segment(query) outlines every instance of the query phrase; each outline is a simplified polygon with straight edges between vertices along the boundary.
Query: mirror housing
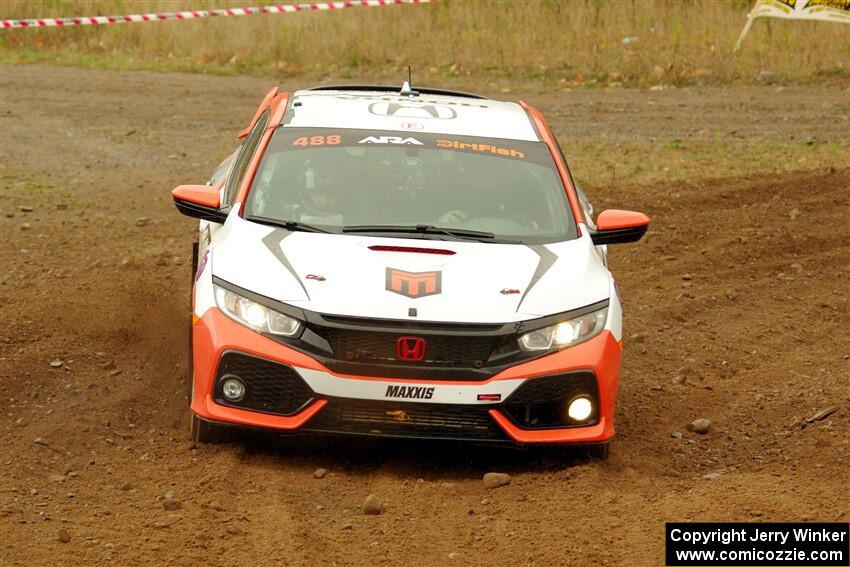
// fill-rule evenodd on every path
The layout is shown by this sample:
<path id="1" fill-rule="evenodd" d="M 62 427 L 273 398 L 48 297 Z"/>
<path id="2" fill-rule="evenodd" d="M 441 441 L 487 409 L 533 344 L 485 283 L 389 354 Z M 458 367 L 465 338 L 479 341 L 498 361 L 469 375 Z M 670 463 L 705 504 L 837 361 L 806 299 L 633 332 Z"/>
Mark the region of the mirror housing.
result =
<path id="1" fill-rule="evenodd" d="M 191 217 L 223 224 L 227 217 L 227 212 L 220 210 L 220 197 L 218 188 L 206 185 L 182 185 L 177 187 L 171 192 L 175 205 L 180 213 Z"/>
<path id="2" fill-rule="evenodd" d="M 641 239 L 648 229 L 650 218 L 643 213 L 623 210 L 605 210 L 599 214 L 596 223 L 596 230 L 590 234 L 594 245 L 602 245 L 635 242 Z"/>

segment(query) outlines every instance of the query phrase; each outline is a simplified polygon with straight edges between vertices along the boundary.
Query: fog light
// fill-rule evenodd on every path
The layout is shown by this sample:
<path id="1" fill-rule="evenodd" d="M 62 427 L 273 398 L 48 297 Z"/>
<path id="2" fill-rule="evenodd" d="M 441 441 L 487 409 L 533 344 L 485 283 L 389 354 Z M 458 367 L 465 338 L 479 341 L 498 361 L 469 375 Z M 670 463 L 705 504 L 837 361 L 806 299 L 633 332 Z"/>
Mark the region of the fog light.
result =
<path id="1" fill-rule="evenodd" d="M 227 375 L 223 377 L 222 388 L 222 393 L 227 400 L 233 402 L 238 402 L 244 398 L 246 390 L 245 384 L 239 378 L 234 375 Z"/>
<path id="2" fill-rule="evenodd" d="M 571 401 L 568 407 L 568 414 L 571 419 L 579 422 L 587 420 L 590 416 L 593 409 L 593 405 L 590 399 L 586 397 L 580 397 Z"/>

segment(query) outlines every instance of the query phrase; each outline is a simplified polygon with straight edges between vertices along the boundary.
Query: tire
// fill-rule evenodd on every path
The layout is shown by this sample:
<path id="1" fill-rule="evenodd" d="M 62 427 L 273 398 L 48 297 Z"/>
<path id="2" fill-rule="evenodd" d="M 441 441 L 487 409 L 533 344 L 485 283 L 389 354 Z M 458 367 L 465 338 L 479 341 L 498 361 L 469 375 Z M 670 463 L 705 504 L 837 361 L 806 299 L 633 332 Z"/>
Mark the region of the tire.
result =
<path id="1" fill-rule="evenodd" d="M 199 260 L 198 256 L 199 252 L 199 242 L 194 242 L 192 245 L 192 266 L 191 279 L 190 281 L 192 285 L 194 285 L 194 281 L 197 271 Z M 190 299 L 191 302 L 191 296 Z"/>
<path id="2" fill-rule="evenodd" d="M 191 434 L 193 442 L 204 444 L 214 444 L 228 442 L 233 438 L 231 429 L 202 419 L 191 411 Z M 188 336 L 188 356 L 187 396 L 190 407 L 193 399 L 194 379 L 193 340 L 193 330 L 190 324 Z M 195 242 L 192 246 L 192 269 L 190 290 L 193 286 L 199 260 L 198 255 L 199 243 Z M 193 297 L 190 291 L 190 312 L 194 312 Z"/>
<path id="3" fill-rule="evenodd" d="M 610 447 L 610 443 L 605 443 L 601 444 L 589 446 L 586 450 L 587 452 L 587 456 L 593 460 L 604 461 L 608 459 L 609 455 Z"/>
<path id="4" fill-rule="evenodd" d="M 186 395 L 189 406 L 191 406 L 193 400 L 194 378 L 193 344 L 193 329 L 191 323 L 188 329 L 188 349 L 187 347 L 188 355 L 186 381 Z"/>
<path id="5" fill-rule="evenodd" d="M 191 413 L 191 431 L 192 439 L 195 443 L 206 444 L 216 444 L 228 442 L 233 440 L 232 430 L 228 427 L 201 419 L 196 414 Z"/>
<path id="6" fill-rule="evenodd" d="M 199 260 L 198 258 L 199 244 L 197 241 L 192 244 L 192 268 L 189 299 L 190 323 L 188 329 L 188 348 L 187 381 L 186 392 L 189 405 L 191 405 L 193 397 L 194 375 L 193 346 L 193 327 L 191 323 L 191 314 L 194 313 L 193 291 L 195 274 L 196 274 Z"/>

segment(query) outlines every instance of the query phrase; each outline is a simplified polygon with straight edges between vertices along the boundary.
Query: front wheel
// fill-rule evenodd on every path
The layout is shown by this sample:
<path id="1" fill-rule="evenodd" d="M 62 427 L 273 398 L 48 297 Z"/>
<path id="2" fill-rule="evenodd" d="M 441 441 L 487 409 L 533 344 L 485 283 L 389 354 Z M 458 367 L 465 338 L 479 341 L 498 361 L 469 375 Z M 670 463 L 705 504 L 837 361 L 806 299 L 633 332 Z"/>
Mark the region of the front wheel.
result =
<path id="1" fill-rule="evenodd" d="M 198 259 L 199 243 L 195 241 L 192 245 L 192 271 L 189 296 L 189 305 L 190 319 L 188 322 L 188 332 L 187 343 L 188 341 L 187 381 L 186 392 L 189 405 L 192 403 L 193 391 L 194 368 L 193 353 L 193 326 L 191 321 L 191 317 L 194 313 L 194 280 L 198 265 Z"/>
<path id="2" fill-rule="evenodd" d="M 593 445 L 586 448 L 586 452 L 587 456 L 594 460 L 604 461 L 608 459 L 609 455 L 610 448 L 610 444 L 606 442 L 601 444 Z"/>
<path id="3" fill-rule="evenodd" d="M 216 424 L 199 418 L 196 414 L 191 413 L 191 432 L 192 438 L 195 443 L 208 444 L 213 444 L 224 443 L 232 440 L 232 431 L 229 427 Z"/>

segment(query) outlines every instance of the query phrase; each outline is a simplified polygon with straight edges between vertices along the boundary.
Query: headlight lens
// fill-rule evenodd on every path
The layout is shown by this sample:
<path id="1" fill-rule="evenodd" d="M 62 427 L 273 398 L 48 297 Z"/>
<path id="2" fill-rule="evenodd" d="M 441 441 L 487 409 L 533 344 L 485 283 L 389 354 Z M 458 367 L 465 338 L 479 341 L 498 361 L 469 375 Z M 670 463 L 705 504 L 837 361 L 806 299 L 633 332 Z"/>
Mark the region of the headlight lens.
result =
<path id="1" fill-rule="evenodd" d="M 573 319 L 527 333 L 519 337 L 519 344 L 522 350 L 529 351 L 538 351 L 565 348 L 585 341 L 599 334 L 604 327 L 607 319 L 607 307 L 600 310 L 577 317 Z"/>
<path id="2" fill-rule="evenodd" d="M 301 323 L 296 319 L 285 314 L 275 311 L 252 300 L 237 294 L 220 286 L 214 285 L 215 296 L 217 305 L 227 316 L 244 325 L 258 332 L 290 337 L 295 335 L 301 330 Z"/>

